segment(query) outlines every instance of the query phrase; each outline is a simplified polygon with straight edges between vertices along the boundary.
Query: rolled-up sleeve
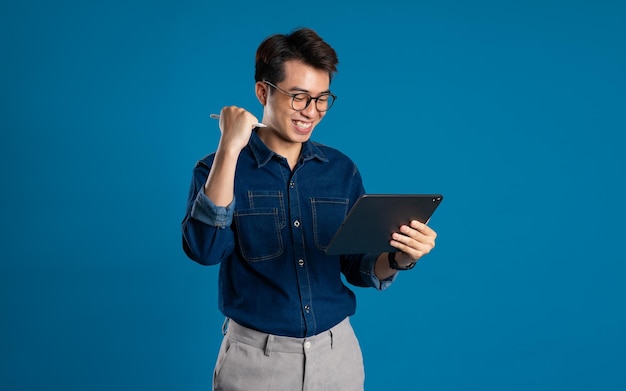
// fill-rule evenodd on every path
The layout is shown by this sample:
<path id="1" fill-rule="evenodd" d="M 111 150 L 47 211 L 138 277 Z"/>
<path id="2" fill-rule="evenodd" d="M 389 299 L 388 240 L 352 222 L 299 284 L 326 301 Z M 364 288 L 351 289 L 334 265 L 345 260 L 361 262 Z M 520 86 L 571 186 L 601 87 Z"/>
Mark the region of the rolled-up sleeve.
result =
<path id="1" fill-rule="evenodd" d="M 233 214 L 235 206 L 235 199 L 226 207 L 217 206 L 205 195 L 203 191 L 199 191 L 196 197 L 191 210 L 191 217 L 208 225 L 215 226 L 221 228 L 229 227 L 232 224 Z"/>
<path id="2" fill-rule="evenodd" d="M 204 184 L 208 175 L 209 165 L 205 162 L 199 162 L 195 168 L 188 196 L 186 213 L 182 223 L 182 239 L 183 249 L 189 258 L 203 265 L 217 264 L 228 258 L 234 249 L 234 237 L 231 226 L 233 220 L 235 205 L 235 198 L 229 205 L 225 207 L 215 205 L 204 193 Z"/>
<path id="3" fill-rule="evenodd" d="M 369 253 L 364 255 L 361 262 L 361 266 L 359 270 L 362 275 L 364 280 L 368 286 L 372 287 L 378 290 L 383 290 L 388 288 L 395 280 L 398 274 L 399 273 L 395 273 L 390 277 L 381 281 L 376 275 L 375 272 L 375 268 L 376 262 L 380 254 L 376 253 Z"/>

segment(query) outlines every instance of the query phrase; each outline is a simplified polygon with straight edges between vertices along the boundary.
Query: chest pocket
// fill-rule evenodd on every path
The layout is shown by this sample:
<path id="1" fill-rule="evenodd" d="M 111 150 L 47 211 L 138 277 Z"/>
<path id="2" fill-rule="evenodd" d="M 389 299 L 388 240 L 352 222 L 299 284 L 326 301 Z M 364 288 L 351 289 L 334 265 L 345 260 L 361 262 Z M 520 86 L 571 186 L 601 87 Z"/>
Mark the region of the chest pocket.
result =
<path id="1" fill-rule="evenodd" d="M 272 208 L 277 209 L 277 216 L 280 229 L 284 228 L 286 223 L 283 193 L 280 191 L 248 191 L 248 201 L 251 209 L 262 208 Z"/>
<path id="2" fill-rule="evenodd" d="M 349 201 L 347 198 L 324 197 L 310 198 L 312 211 L 314 240 L 317 248 L 323 251 L 327 248 L 330 241 L 341 225 L 347 213 Z"/>
<path id="3" fill-rule="evenodd" d="M 255 262 L 267 260 L 278 257 L 283 251 L 283 242 L 280 230 L 285 227 L 286 222 L 282 192 L 270 191 L 248 191 L 248 198 L 249 208 L 236 210 L 234 214 L 235 224 L 240 249 L 244 258 L 250 262 Z"/>

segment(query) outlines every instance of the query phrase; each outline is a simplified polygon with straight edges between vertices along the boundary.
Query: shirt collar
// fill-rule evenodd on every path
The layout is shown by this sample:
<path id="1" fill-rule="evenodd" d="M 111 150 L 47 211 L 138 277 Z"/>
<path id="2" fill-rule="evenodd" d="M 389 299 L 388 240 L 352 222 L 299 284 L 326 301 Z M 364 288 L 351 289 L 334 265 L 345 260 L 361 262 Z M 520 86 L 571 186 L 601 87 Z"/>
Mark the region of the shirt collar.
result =
<path id="1" fill-rule="evenodd" d="M 257 163 L 257 167 L 261 167 L 268 163 L 273 156 L 280 156 L 268 148 L 260 138 L 255 129 L 252 133 L 248 146 Z M 323 153 L 314 142 L 308 140 L 302 145 L 301 156 L 301 160 L 306 161 L 313 159 L 317 159 L 323 162 L 328 162 L 328 160 Z"/>

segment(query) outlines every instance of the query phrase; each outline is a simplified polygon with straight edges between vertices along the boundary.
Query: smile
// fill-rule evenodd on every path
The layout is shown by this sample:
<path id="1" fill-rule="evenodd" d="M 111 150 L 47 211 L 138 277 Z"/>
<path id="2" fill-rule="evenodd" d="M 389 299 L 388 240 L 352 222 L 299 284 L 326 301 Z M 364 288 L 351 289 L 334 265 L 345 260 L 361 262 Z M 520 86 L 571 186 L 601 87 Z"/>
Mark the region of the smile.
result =
<path id="1" fill-rule="evenodd" d="M 303 129 L 309 129 L 312 125 L 313 124 L 309 122 L 297 121 L 293 121 L 296 126 Z"/>

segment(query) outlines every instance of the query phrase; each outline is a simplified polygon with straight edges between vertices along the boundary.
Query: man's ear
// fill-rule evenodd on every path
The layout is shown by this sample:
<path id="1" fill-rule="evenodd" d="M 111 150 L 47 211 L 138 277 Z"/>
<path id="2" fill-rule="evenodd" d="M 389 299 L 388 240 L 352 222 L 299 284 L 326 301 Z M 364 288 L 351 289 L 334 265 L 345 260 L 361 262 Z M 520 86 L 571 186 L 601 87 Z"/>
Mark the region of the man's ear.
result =
<path id="1" fill-rule="evenodd" d="M 267 100 L 269 92 L 268 86 L 265 83 L 261 82 L 256 82 L 255 85 L 255 93 L 260 103 L 264 106 L 267 104 Z"/>

